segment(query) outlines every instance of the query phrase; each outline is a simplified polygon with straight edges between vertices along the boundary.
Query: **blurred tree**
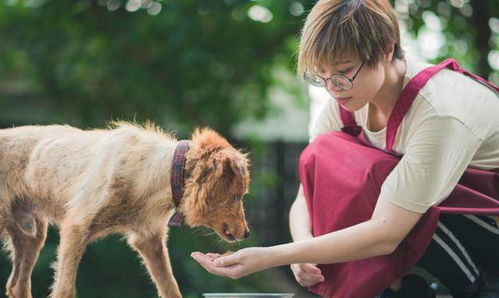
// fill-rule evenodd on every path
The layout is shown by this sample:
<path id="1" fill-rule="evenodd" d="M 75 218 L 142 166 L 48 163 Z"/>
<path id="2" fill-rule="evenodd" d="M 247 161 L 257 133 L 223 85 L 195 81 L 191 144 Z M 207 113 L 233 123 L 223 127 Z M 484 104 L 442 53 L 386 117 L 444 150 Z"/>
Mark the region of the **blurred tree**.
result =
<path id="1" fill-rule="evenodd" d="M 9 0 L 0 3 L 0 34 L 2 41 L 0 60 L 0 97 L 4 104 L 20 111 L 18 118 L 32 119 L 34 114 L 48 111 L 39 118 L 49 122 L 68 122 L 72 124 L 97 126 L 112 118 L 145 120 L 152 119 L 164 124 L 174 123 L 187 125 L 187 130 L 196 125 L 211 125 L 226 135 L 233 124 L 247 117 L 262 118 L 269 109 L 268 86 L 276 82 L 273 73 L 276 65 L 285 64 L 290 70 L 294 69 L 294 54 L 303 17 L 315 2 L 311 0 L 253 0 L 175 0 L 158 2 L 149 0 Z M 483 76 L 488 76 L 492 71 L 488 58 L 497 58 L 499 45 L 498 28 L 499 1 L 465 0 L 395 0 L 395 4 L 415 38 L 422 37 L 435 18 L 444 38 L 437 55 L 428 58 L 434 62 L 448 56 L 458 58 L 468 68 Z M 30 92 L 19 93 L 19 88 Z M 30 110 L 26 105 L 37 106 Z"/>
<path id="2" fill-rule="evenodd" d="M 157 120 L 161 123 L 184 123 L 192 125 L 211 125 L 225 134 L 236 121 L 247 116 L 262 117 L 268 108 L 267 89 L 271 80 L 271 70 L 277 61 L 291 64 L 292 42 L 301 22 L 298 16 L 293 17 L 289 12 L 290 4 L 301 5 L 296 1 L 187 0 L 166 2 L 103 0 L 98 1 L 82 0 L 42 0 L 20 1 L 11 0 L 0 4 L 0 32 L 2 39 L 1 77 L 11 77 L 17 74 L 30 85 L 36 99 L 31 98 L 32 104 L 50 106 L 53 112 L 46 121 L 62 121 L 82 125 L 100 125 L 111 118 L 119 118 L 143 120 L 147 118 Z M 268 4 L 268 8 L 259 5 L 252 9 L 257 3 Z"/>
<path id="3" fill-rule="evenodd" d="M 453 57 L 462 63 L 464 67 L 481 76 L 490 79 L 499 85 L 499 1 L 491 0 L 395 0 L 394 3 L 406 24 L 410 33 L 419 43 L 419 48 L 437 46 L 436 54 L 425 56 L 431 62 L 436 63 L 448 57 Z M 436 39 L 427 39 L 423 38 L 430 31 L 436 35 Z M 436 45 L 422 43 L 439 43 Z M 496 66 L 494 70 L 491 65 Z"/>

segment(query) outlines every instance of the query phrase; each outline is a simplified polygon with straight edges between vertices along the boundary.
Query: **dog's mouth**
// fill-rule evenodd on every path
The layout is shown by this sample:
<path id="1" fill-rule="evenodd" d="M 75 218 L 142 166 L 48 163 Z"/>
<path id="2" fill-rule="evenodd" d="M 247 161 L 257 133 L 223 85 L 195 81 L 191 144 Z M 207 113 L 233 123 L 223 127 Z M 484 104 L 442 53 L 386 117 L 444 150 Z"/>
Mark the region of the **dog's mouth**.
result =
<path id="1" fill-rule="evenodd" d="M 225 223 L 224 222 L 222 230 L 222 234 L 223 238 L 230 242 L 232 242 L 236 241 L 236 239 L 234 235 L 230 232 L 227 224 Z"/>
<path id="2" fill-rule="evenodd" d="M 224 223 L 223 225 L 217 227 L 211 226 L 209 227 L 212 229 L 217 233 L 219 237 L 223 239 L 225 241 L 231 243 L 233 243 L 237 241 L 241 241 L 249 237 L 250 232 L 247 228 L 243 235 L 239 235 L 230 229 L 228 224 Z"/>
<path id="3" fill-rule="evenodd" d="M 236 240 L 236 239 L 233 235 L 229 234 L 224 234 L 225 239 L 229 241 L 230 242 L 235 242 Z"/>

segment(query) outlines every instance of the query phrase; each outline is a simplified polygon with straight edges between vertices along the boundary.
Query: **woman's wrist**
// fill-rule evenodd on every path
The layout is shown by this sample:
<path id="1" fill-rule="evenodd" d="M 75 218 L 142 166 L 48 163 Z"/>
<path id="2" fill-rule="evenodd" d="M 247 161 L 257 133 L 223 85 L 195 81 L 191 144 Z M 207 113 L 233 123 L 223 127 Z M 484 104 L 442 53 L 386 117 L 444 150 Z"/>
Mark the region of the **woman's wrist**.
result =
<path id="1" fill-rule="evenodd" d="M 263 247 L 261 256 L 262 264 L 265 269 L 280 266 L 279 263 L 280 258 L 279 251 L 279 250 L 275 248 L 279 246 L 280 245 L 277 246 Z"/>
<path id="2" fill-rule="evenodd" d="M 298 243 L 286 243 L 288 244 L 283 244 L 264 248 L 264 263 L 266 264 L 266 268 L 276 267 L 280 266 L 289 265 L 296 262 L 292 260 L 296 259 L 296 254 L 301 250 L 295 245 Z"/>

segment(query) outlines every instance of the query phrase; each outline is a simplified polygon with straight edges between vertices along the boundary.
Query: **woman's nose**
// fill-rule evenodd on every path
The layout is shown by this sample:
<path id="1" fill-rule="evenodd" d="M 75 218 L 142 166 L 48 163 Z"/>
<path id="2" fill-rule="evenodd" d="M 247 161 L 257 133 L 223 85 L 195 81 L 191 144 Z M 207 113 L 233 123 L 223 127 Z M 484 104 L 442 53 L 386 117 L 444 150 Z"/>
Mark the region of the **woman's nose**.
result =
<path id="1" fill-rule="evenodd" d="M 326 82 L 326 89 L 331 93 L 335 92 L 334 93 L 342 91 L 344 89 L 339 88 L 333 83 L 331 79 L 327 79 Z"/>

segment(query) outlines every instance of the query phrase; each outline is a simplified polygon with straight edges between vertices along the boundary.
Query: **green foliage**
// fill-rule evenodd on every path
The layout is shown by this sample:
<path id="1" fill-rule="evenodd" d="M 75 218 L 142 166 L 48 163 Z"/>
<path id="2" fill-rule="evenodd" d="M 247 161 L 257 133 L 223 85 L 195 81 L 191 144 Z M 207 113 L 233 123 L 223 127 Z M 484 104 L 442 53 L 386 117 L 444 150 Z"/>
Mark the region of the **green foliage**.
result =
<path id="1" fill-rule="evenodd" d="M 394 2 L 406 3 L 402 7 L 407 7 L 405 16 L 409 31 L 416 40 L 429 29 L 443 34 L 443 43 L 436 56 L 429 60 L 435 64 L 448 57 L 456 58 L 466 68 L 479 75 L 499 83 L 499 71 L 492 68 L 489 62 L 489 56 L 492 51 L 499 51 L 499 30 L 496 23 L 494 31 L 492 30 L 493 18 L 498 22 L 499 8 L 499 1 L 467 0 L 437 1 L 425 0 L 399 0 Z M 498 60 L 494 64 L 499 65 Z"/>
<path id="2" fill-rule="evenodd" d="M 45 121 L 67 122 L 78 125 L 102 125 L 104 121 L 114 118 L 145 120 L 152 119 L 164 123 L 178 123 L 190 126 L 210 125 L 225 133 L 239 119 L 246 117 L 263 117 L 268 109 L 267 91 L 271 77 L 271 70 L 278 61 L 282 63 L 282 57 L 288 57 L 286 62 L 291 65 L 289 41 L 293 39 L 301 23 L 300 18 L 291 16 L 288 8 L 291 1 L 225 1 L 215 0 L 193 1 L 164 1 L 162 11 L 156 16 L 150 16 L 144 8 L 132 13 L 125 10 L 126 1 L 75 1 L 71 0 L 14 1 L 0 4 L 0 29 L 3 44 L 0 76 L 11 77 L 16 74 L 30 83 L 30 90 L 37 99 L 32 104 L 49 103 L 52 109 Z M 248 9 L 257 4 L 268 6 L 272 13 L 272 23 L 256 22 L 247 16 Z M 37 8 L 27 7 L 28 3 L 38 3 Z"/>
<path id="3" fill-rule="evenodd" d="M 185 132 L 195 126 L 209 125 L 226 134 L 236 122 L 248 117 L 263 118 L 269 109 L 268 92 L 269 86 L 279 83 L 279 72 L 273 71 L 283 65 L 287 71 L 293 71 L 298 34 L 304 17 L 315 1 L 295 0 L 205 0 L 201 1 L 175 0 L 158 2 L 144 1 L 143 7 L 162 4 L 161 12 L 153 17 L 145 7 L 132 12 L 124 9 L 135 0 L 10 0 L 0 3 L 0 34 L 2 41 L 0 60 L 0 104 L 17 113 L 1 114 L 4 124 L 30 122 L 62 122 L 80 126 L 100 126 L 110 119 L 150 119 Z M 499 45 L 497 33 L 493 33 L 489 25 L 491 17 L 497 16 L 499 5 L 497 1 L 467 0 L 463 1 L 396 0 L 407 7 L 406 20 L 410 31 L 416 39 L 428 25 L 427 16 L 434 13 L 439 20 L 445 41 L 433 63 L 447 57 L 454 57 L 463 62 L 466 67 L 485 77 L 493 72 L 487 60 L 491 49 L 497 51 Z M 261 9 L 255 14 L 263 17 L 262 22 L 249 17 L 256 6 Z M 299 86 L 296 81 L 280 83 L 288 89 Z M 298 98 L 303 96 L 300 92 L 292 91 Z M 271 19 L 265 20 L 265 13 L 271 14 Z"/>

